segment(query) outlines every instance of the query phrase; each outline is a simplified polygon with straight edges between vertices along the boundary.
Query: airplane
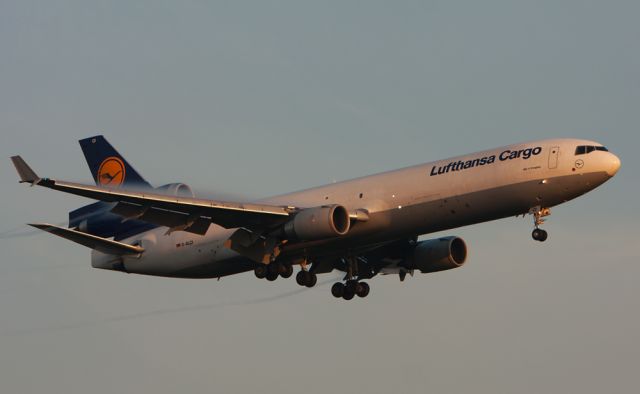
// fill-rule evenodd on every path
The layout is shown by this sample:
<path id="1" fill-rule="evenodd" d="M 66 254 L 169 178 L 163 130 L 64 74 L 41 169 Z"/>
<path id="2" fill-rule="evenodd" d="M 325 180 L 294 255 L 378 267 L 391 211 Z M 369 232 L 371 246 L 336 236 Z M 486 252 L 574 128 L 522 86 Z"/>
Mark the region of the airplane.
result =
<path id="1" fill-rule="evenodd" d="M 249 202 L 225 201 L 196 198 L 188 184 L 174 183 L 154 188 L 101 135 L 79 140 L 96 185 L 81 184 L 39 177 L 20 156 L 10 157 L 22 182 L 85 197 L 98 201 L 69 213 L 69 228 L 39 222 L 30 225 L 92 249 L 91 264 L 95 268 L 147 275 L 183 278 L 218 278 L 254 270 L 255 277 L 272 281 L 293 276 L 294 266 L 300 266 L 295 279 L 300 286 L 313 287 L 317 282 L 317 275 L 334 271 L 344 272 L 343 279 L 333 284 L 331 292 L 334 297 L 348 300 L 369 295 L 369 280 L 378 275 L 398 275 L 403 282 L 407 274 L 440 272 L 465 265 L 468 245 L 457 235 L 419 241 L 418 236 L 508 217 L 531 215 L 533 219 L 532 239 L 543 242 L 549 234 L 540 227 L 554 207 L 589 192 L 614 176 L 620 168 L 620 159 L 600 143 L 579 139 L 549 139 L 516 144 L 404 168 Z"/>

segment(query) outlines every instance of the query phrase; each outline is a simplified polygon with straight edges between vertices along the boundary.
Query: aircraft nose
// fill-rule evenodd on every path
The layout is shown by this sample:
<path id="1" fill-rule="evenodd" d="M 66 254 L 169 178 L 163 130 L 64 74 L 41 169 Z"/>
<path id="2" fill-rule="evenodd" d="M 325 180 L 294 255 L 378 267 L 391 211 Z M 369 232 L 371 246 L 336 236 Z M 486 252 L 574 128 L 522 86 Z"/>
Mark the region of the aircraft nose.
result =
<path id="1" fill-rule="evenodd" d="M 607 174 L 612 177 L 617 173 L 621 165 L 621 162 L 619 158 L 615 155 L 610 153 L 610 157 L 607 164 Z"/>

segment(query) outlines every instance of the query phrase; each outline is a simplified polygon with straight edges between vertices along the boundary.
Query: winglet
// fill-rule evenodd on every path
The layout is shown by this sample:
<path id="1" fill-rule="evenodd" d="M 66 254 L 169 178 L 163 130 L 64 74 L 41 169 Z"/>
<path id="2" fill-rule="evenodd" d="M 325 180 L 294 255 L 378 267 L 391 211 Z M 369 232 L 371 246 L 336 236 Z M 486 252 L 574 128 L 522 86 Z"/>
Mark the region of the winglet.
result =
<path id="1" fill-rule="evenodd" d="M 38 176 L 20 156 L 12 156 L 11 159 L 20 177 L 20 183 L 26 183 L 37 184 L 40 179 Z"/>

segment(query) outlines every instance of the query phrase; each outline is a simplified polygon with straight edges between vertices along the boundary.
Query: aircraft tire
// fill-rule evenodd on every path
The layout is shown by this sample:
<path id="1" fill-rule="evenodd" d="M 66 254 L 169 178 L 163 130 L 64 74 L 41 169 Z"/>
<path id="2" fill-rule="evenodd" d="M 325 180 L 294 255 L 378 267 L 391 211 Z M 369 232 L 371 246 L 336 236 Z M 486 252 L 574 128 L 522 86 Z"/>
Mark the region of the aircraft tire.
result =
<path id="1" fill-rule="evenodd" d="M 537 228 L 533 230 L 531 236 L 532 234 L 532 238 L 537 241 L 540 241 L 542 234 L 542 232 L 543 230 Z"/>
<path id="2" fill-rule="evenodd" d="M 276 275 L 280 274 L 282 265 L 282 263 L 278 262 L 273 262 L 267 265 L 269 273 L 276 274 Z"/>
<path id="3" fill-rule="evenodd" d="M 359 282 L 356 286 L 356 295 L 359 297 L 363 298 L 365 297 L 369 294 L 370 290 L 368 283 L 364 282 Z"/>
<path id="4" fill-rule="evenodd" d="M 345 286 L 343 295 L 342 296 L 343 299 L 346 300 L 350 300 L 354 298 L 355 294 L 355 293 L 352 288 L 348 287 L 350 286 Z"/>
<path id="5" fill-rule="evenodd" d="M 254 273 L 257 278 L 260 279 L 264 279 L 266 276 L 268 272 L 268 269 L 266 265 L 262 264 L 260 264 L 254 269 Z"/>
<path id="6" fill-rule="evenodd" d="M 548 235 L 547 231 L 543 230 L 541 230 L 540 238 L 538 240 L 541 242 L 547 241 Z"/>
<path id="7" fill-rule="evenodd" d="M 278 273 L 268 272 L 266 276 L 266 279 L 269 281 L 275 281 L 278 277 Z"/>
<path id="8" fill-rule="evenodd" d="M 306 271 L 302 270 L 298 272 L 296 276 L 296 282 L 301 286 L 305 286 L 306 284 Z"/>
<path id="9" fill-rule="evenodd" d="M 345 287 L 343 283 L 339 282 L 337 282 L 332 285 L 331 291 L 332 295 L 336 298 L 342 298 L 343 296 Z"/>
<path id="10" fill-rule="evenodd" d="M 281 276 L 284 278 L 288 278 L 292 276 L 293 272 L 293 268 L 291 265 L 287 265 L 283 264 L 284 269 L 280 272 L 280 276 Z"/>
<path id="11" fill-rule="evenodd" d="M 305 286 L 309 288 L 311 288 L 315 286 L 317 282 L 317 276 L 316 274 L 311 272 L 307 272 L 308 274 L 306 278 L 306 281 Z"/>

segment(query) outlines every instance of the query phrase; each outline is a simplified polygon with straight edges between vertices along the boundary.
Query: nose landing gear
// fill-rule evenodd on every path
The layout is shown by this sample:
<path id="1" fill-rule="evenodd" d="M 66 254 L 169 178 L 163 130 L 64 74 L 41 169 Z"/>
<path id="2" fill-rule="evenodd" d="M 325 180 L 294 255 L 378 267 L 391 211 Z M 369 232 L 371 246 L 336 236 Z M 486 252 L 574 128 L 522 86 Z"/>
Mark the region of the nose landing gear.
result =
<path id="1" fill-rule="evenodd" d="M 534 224 L 535 228 L 532 232 L 532 238 L 537 241 L 544 242 L 548 237 L 548 232 L 538 227 L 546 221 L 543 218 L 551 214 L 551 210 L 548 208 L 541 208 L 539 205 L 530 209 L 529 213 L 533 215 L 534 219 Z"/>
<path id="2" fill-rule="evenodd" d="M 547 231 L 537 228 L 535 229 L 534 229 L 532 233 L 532 237 L 533 239 L 538 241 L 543 242 L 547 239 L 548 235 Z"/>

